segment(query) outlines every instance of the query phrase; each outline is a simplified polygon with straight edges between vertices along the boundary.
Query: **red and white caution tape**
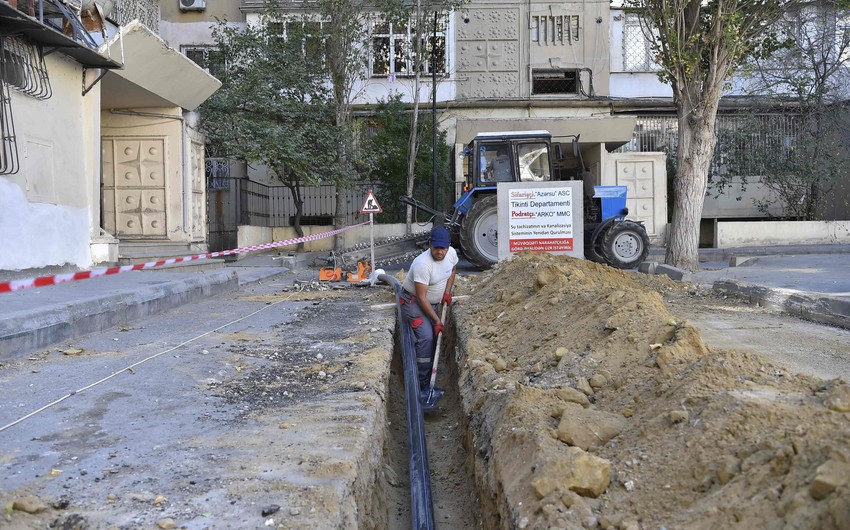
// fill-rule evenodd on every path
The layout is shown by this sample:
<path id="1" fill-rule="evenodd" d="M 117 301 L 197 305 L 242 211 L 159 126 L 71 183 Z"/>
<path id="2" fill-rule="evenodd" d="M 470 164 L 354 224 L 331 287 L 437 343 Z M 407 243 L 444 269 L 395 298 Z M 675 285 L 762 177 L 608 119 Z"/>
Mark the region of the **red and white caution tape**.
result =
<path id="1" fill-rule="evenodd" d="M 74 281 L 88 279 L 137 270 L 144 270 L 173 264 L 218 257 L 247 252 L 276 248 L 306 242 L 314 241 L 333 236 L 353 228 L 369 224 L 370 220 L 362 223 L 308 236 L 241 248 L 183 257 L 172 258 L 153 262 L 96 269 L 78 272 L 0 282 L 0 293 L 59 284 Z"/>

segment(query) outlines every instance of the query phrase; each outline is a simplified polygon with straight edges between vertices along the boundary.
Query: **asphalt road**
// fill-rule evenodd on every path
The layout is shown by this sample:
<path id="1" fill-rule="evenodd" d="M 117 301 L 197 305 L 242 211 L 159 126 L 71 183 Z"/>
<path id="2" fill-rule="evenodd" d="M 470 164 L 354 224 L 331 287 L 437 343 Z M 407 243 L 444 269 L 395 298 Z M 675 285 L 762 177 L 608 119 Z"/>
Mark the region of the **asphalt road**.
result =
<path id="1" fill-rule="evenodd" d="M 309 292 L 280 297 L 280 284 L 273 280 L 232 294 L 215 297 L 58 347 L 25 360 L 6 364 L 0 372 L 0 463 L 3 500 L 31 492 L 45 501 L 63 499 L 70 505 L 60 515 L 82 514 L 92 526 L 152 527 L 162 518 L 172 518 L 186 528 L 263 528 L 269 517 L 286 518 L 288 528 L 318 527 L 347 518 L 346 511 L 353 503 L 346 492 L 374 439 L 379 457 L 383 416 L 368 406 L 381 392 L 377 382 L 387 371 L 373 368 L 374 382 L 365 376 L 349 377 L 365 348 L 382 342 L 387 364 L 392 350 L 392 313 L 364 314 L 362 298 L 319 300 L 304 298 Z M 279 514 L 262 517 L 262 509 L 274 504 L 283 507 Z M 282 435 L 289 422 L 299 427 Z"/>

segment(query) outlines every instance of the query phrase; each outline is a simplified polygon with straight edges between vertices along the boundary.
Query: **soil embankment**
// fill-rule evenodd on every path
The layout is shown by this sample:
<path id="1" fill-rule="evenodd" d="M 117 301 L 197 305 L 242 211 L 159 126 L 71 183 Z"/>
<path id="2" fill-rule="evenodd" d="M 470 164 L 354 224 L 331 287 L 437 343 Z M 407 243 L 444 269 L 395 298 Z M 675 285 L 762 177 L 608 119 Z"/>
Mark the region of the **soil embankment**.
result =
<path id="1" fill-rule="evenodd" d="M 681 288 L 660 278 L 630 274 L 581 260 L 537 254 L 523 254 L 468 282 L 460 282 L 461 291 L 472 296 L 454 308 L 454 328 L 461 400 L 468 425 L 486 527 L 521 528 L 850 528 L 850 390 L 846 382 L 796 375 L 755 354 L 712 350 L 704 344 L 698 329 L 668 312 L 658 290 Z"/>

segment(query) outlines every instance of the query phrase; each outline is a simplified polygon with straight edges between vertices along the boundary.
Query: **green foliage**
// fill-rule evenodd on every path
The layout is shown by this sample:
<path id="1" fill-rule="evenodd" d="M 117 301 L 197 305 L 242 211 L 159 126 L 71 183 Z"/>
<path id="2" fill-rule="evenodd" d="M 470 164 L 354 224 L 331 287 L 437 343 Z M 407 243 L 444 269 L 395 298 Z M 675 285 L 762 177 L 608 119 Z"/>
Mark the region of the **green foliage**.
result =
<path id="1" fill-rule="evenodd" d="M 733 163 L 729 169 L 740 175 L 759 177 L 759 182 L 771 193 L 770 200 L 757 201 L 757 206 L 763 211 L 779 206 L 789 218 L 814 221 L 839 214 L 841 197 L 847 198 L 850 161 L 846 146 L 850 136 L 850 125 L 846 103 L 850 81 L 850 39 L 841 26 L 849 14 L 846 2 L 824 0 L 816 6 L 786 11 L 775 27 L 777 32 L 786 36 L 785 44 L 769 57 L 755 56 L 747 65 L 746 71 L 750 94 L 784 102 L 786 116 L 793 114 L 795 122 L 793 129 L 778 126 L 777 121 L 786 117 L 767 118 L 758 114 L 758 108 L 746 113 L 744 126 L 733 131 L 726 131 L 720 136 L 718 149 L 735 150 L 735 156 L 725 156 Z M 718 182 L 721 186 L 726 183 L 722 177 Z"/>
<path id="2" fill-rule="evenodd" d="M 315 67 L 315 58 L 304 52 L 301 35 L 290 34 L 288 39 L 282 39 L 268 14 L 260 24 L 239 29 L 220 22 L 214 29 L 213 37 L 226 62 L 221 78 L 223 85 L 201 108 L 202 128 L 208 137 L 212 154 L 265 164 L 273 169 L 285 184 L 307 183 L 318 184 L 333 180 L 339 132 L 335 126 L 335 108 L 322 74 Z"/>
<path id="3" fill-rule="evenodd" d="M 848 196 L 847 184 L 850 180 L 850 157 L 846 151 L 849 126 L 846 106 L 834 106 L 827 115 L 818 115 L 807 112 L 800 112 L 793 116 L 747 114 L 734 129 L 720 131 L 717 150 L 729 161 L 724 173 L 715 177 L 715 188 L 721 190 L 732 182 L 728 175 L 739 175 L 741 188 L 728 190 L 733 194 L 749 185 L 760 184 L 769 193 L 765 199 L 755 199 L 755 206 L 767 216 L 779 208 L 782 217 L 795 220 L 818 220 L 828 216 L 828 208 L 838 206 L 834 199 Z M 789 128 L 788 122 L 792 120 L 793 126 Z"/>
<path id="4" fill-rule="evenodd" d="M 379 103 L 371 123 L 372 132 L 366 141 L 366 149 L 375 159 L 375 165 L 371 173 L 372 180 L 381 183 L 374 191 L 384 211 L 381 217 L 382 223 L 405 222 L 405 208 L 399 201 L 399 197 L 406 195 L 408 143 L 411 126 L 410 111 L 397 95 Z M 433 176 L 431 134 L 432 121 L 430 113 L 421 113 L 418 123 L 419 129 L 418 137 L 423 139 L 417 151 L 415 166 L 416 185 L 414 189 L 414 197 L 430 206 L 432 199 L 432 184 Z M 447 145 L 445 132 L 439 129 L 437 139 L 437 159 L 439 210 L 447 210 L 454 191 L 454 183 L 449 173 L 449 149 Z M 429 219 L 420 217 L 418 221 L 425 222 Z"/>

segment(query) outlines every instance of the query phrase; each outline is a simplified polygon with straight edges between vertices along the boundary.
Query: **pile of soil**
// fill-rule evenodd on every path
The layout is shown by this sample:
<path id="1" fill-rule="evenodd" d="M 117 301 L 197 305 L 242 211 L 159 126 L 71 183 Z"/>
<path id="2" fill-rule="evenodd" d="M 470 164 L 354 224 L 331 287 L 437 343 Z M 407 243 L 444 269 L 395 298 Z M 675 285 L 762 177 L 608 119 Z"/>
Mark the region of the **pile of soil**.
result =
<path id="1" fill-rule="evenodd" d="M 460 281 L 458 291 L 471 296 L 454 307 L 454 330 L 462 403 L 470 434 L 476 477 L 484 505 L 485 527 L 638 529 L 643 528 L 850 528 L 850 387 L 842 380 L 828 381 L 792 373 L 754 354 L 712 350 L 703 343 L 698 329 L 668 312 L 659 292 L 683 290 L 683 285 L 657 277 L 627 273 L 606 266 L 563 256 L 524 253 L 469 281 Z"/>

